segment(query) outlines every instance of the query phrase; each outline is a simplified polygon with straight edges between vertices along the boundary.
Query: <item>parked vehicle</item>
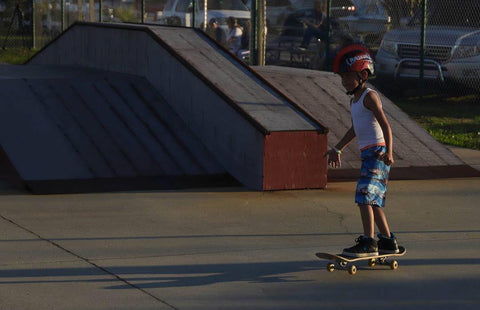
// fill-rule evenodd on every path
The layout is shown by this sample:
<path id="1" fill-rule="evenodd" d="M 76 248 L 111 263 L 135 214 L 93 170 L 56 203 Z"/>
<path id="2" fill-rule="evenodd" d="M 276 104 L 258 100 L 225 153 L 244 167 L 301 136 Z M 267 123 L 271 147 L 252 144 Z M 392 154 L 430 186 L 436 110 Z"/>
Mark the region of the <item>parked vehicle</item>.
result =
<path id="1" fill-rule="evenodd" d="M 388 29 L 390 22 L 390 18 L 384 9 L 381 0 L 352 0 L 356 8 L 354 14 L 339 18 L 340 22 L 345 25 L 345 28 L 352 33 L 362 41 L 369 47 L 375 49 L 379 46 L 382 38 L 384 34 Z"/>
<path id="2" fill-rule="evenodd" d="M 355 12 L 356 8 L 354 4 L 351 0 L 331 0 L 331 13 L 333 17 L 343 17 L 351 15 Z M 290 0 L 292 4 L 293 10 L 304 9 L 308 9 L 313 8 L 315 0 Z"/>
<path id="3" fill-rule="evenodd" d="M 440 1 L 430 0 L 427 14 L 428 22 L 426 33 L 425 60 L 424 73 L 425 79 L 438 81 L 442 83 L 447 82 L 461 83 L 475 89 L 480 89 L 480 3 L 476 1 Z M 392 79 L 418 80 L 420 73 L 420 33 L 421 13 L 412 18 L 408 26 L 389 31 L 384 36 L 376 57 L 375 70 L 381 81 L 388 81 L 388 85 L 392 85 Z"/>
<path id="4" fill-rule="evenodd" d="M 267 24 L 270 27 L 278 27 L 282 26 L 288 17 L 298 11 L 305 12 L 312 11 L 316 0 L 266 0 L 266 10 Z M 331 8 L 332 16 L 337 17 L 347 16 L 351 14 L 355 11 L 355 6 L 351 0 L 331 0 Z M 251 0 L 246 0 L 247 7 L 251 8 Z"/>
<path id="5" fill-rule="evenodd" d="M 304 24 L 300 21 L 303 19 L 309 19 L 314 17 L 314 10 L 313 6 L 314 0 L 291 0 L 293 10 L 286 18 L 283 27 L 283 35 L 291 37 L 303 37 L 304 29 Z M 349 16 L 355 12 L 355 5 L 349 0 L 332 0 L 331 5 L 331 27 L 334 29 L 340 29 L 340 22 L 342 17 Z"/>
<path id="6" fill-rule="evenodd" d="M 223 29 L 227 29 L 226 22 L 227 18 L 231 16 L 235 17 L 240 25 L 244 25 L 250 18 L 250 11 L 241 0 L 208 0 L 207 5 L 207 12 L 205 15 L 204 1 L 195 0 L 195 25 L 192 23 L 194 10 L 192 0 L 168 0 L 165 5 L 163 12 L 159 21 L 160 24 L 184 26 L 189 27 L 201 27 L 202 25 L 206 25 L 211 18 L 215 18 L 219 24 Z"/>

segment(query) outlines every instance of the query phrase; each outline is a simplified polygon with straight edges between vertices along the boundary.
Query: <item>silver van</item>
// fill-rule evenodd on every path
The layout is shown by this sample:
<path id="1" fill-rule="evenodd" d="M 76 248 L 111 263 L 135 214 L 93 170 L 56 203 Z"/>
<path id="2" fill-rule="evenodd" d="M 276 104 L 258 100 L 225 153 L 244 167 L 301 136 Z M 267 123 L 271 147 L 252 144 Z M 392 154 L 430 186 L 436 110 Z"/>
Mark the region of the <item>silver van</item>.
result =
<path id="1" fill-rule="evenodd" d="M 426 30 L 425 62 L 424 71 L 425 79 L 434 80 L 441 82 L 451 82 L 460 83 L 474 89 L 480 89 L 480 1 L 446 1 L 430 0 L 427 14 L 428 22 Z M 407 26 L 392 30 L 385 34 L 375 60 L 375 70 L 378 77 L 390 84 L 393 79 L 418 79 L 420 74 L 420 33 L 421 13 L 412 18 Z"/>

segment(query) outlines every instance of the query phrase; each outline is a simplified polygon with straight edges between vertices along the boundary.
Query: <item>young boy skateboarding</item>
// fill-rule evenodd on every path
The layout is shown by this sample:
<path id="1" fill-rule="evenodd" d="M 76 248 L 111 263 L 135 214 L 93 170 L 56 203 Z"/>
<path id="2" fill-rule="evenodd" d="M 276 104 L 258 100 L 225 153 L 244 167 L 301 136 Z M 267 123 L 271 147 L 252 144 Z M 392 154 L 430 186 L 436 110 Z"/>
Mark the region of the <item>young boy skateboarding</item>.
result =
<path id="1" fill-rule="evenodd" d="M 329 165 L 336 168 L 341 166 L 341 152 L 356 137 L 358 141 L 358 146 L 361 152 L 362 165 L 356 190 L 355 201 L 359 207 L 363 226 L 364 234 L 356 239 L 356 245 L 343 250 L 343 255 L 354 257 L 364 257 L 399 252 L 397 240 L 390 231 L 384 211 L 385 203 L 385 196 L 390 166 L 394 163 L 392 133 L 390 126 L 383 110 L 381 100 L 375 91 L 366 87 L 367 78 L 374 73 L 373 61 L 367 49 L 361 45 L 350 45 L 340 50 L 333 63 L 333 71 L 340 75 L 347 94 L 353 96 L 350 104 L 351 110 L 352 126 L 334 148 L 326 152 Z M 375 223 L 380 231 L 378 242 L 374 239 Z"/>

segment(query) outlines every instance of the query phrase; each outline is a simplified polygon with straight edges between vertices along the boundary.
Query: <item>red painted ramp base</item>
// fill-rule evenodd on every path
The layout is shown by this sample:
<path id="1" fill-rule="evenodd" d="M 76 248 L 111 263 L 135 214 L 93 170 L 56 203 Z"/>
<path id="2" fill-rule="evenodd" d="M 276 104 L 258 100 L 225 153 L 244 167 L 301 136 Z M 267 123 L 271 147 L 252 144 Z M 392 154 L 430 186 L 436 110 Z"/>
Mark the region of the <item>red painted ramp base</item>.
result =
<path id="1" fill-rule="evenodd" d="M 297 132 L 273 132 L 266 136 L 265 135 L 264 146 L 263 190 L 301 189 L 316 188 L 325 188 L 327 181 L 327 160 L 323 157 L 327 149 L 327 134 L 324 134 L 312 131 L 301 131 Z"/>

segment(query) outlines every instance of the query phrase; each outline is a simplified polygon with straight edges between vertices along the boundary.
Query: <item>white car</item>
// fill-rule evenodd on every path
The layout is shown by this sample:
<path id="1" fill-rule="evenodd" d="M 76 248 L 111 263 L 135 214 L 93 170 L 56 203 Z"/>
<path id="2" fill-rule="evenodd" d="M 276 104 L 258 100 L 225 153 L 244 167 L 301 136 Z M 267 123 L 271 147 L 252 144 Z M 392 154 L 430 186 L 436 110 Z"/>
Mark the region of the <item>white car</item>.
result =
<path id="1" fill-rule="evenodd" d="M 215 18 L 219 24 L 223 29 L 227 28 L 226 22 L 227 18 L 231 16 L 237 19 L 237 20 L 240 25 L 244 25 L 247 20 L 250 20 L 250 10 L 245 6 L 241 0 L 195 0 L 195 15 L 193 9 L 193 0 L 168 0 L 166 3 L 161 17 L 159 23 L 167 25 L 173 25 L 190 27 L 194 26 L 200 28 L 205 25 L 207 25 L 210 19 Z M 207 4 L 207 10 L 204 9 L 206 2 Z M 193 17 L 195 21 L 193 26 Z"/>

